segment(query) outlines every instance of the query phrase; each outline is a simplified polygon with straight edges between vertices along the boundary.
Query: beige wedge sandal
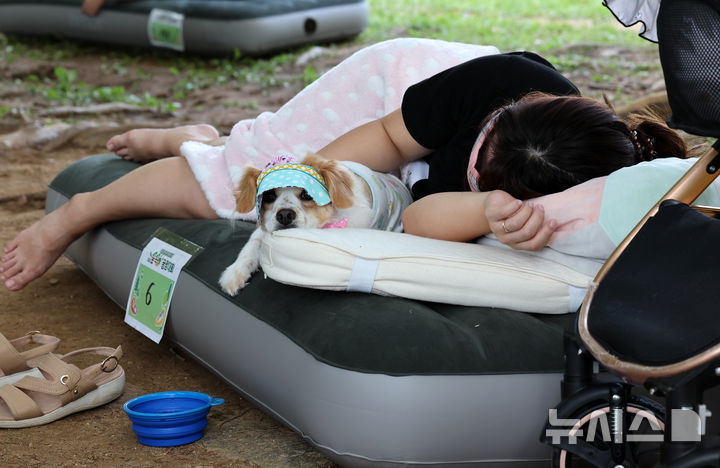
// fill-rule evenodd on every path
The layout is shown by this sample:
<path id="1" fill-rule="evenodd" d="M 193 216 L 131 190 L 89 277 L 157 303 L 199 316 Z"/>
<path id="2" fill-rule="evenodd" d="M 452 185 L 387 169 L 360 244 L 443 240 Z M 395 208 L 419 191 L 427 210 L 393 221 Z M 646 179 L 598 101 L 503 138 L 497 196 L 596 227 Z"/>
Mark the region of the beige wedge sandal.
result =
<path id="1" fill-rule="evenodd" d="M 117 398 L 122 394 L 125 383 L 125 374 L 119 363 L 122 353 L 121 347 L 115 348 L 98 347 L 81 349 L 61 356 L 49 354 L 29 360 L 28 365 L 36 368 L 41 372 L 43 377 L 25 376 L 13 384 L 0 386 L 0 428 L 22 428 L 46 424 L 74 413 L 100 406 Z M 82 370 L 68 361 L 75 357 L 87 354 L 94 354 L 106 357 L 99 363 L 91 365 Z"/>

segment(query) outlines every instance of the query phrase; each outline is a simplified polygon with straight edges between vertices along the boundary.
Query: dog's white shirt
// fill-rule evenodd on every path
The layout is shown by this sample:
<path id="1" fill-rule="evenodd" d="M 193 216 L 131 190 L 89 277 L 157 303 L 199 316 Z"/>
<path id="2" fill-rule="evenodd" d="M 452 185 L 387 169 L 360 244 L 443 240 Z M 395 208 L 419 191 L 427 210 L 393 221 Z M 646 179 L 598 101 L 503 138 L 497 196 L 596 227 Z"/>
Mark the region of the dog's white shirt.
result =
<path id="1" fill-rule="evenodd" d="M 372 196 L 371 217 L 369 223 L 365 227 L 374 229 L 401 232 L 402 228 L 401 217 L 402 213 L 412 202 L 412 196 L 408 188 L 396 177 L 392 175 L 373 171 L 362 164 L 349 161 L 341 161 L 341 163 L 365 181 L 370 188 Z"/>

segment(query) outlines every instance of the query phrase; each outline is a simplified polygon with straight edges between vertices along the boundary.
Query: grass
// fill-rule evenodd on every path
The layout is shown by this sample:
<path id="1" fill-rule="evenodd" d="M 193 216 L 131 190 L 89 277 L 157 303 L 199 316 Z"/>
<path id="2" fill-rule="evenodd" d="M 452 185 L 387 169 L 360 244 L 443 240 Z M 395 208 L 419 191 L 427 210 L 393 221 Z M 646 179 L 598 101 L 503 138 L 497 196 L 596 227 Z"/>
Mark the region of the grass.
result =
<path id="1" fill-rule="evenodd" d="M 418 37 L 428 37 L 454 41 L 496 45 L 501 51 L 531 49 L 543 52 L 572 43 L 588 42 L 641 47 L 650 43 L 637 38 L 636 33 L 621 26 L 600 0 L 452 0 L 369 0 L 372 16 L 368 29 L 359 39 L 365 42 L 375 42 L 397 34 Z"/>
<path id="2" fill-rule="evenodd" d="M 652 47 L 650 43 L 637 37 L 637 32 L 622 27 L 599 0 L 383 0 L 367 0 L 370 8 L 370 22 L 367 30 L 350 42 L 357 44 L 368 44 L 399 36 L 424 37 L 497 46 L 502 51 L 528 49 L 547 54 L 561 70 L 583 65 L 582 57 L 570 55 L 553 56 L 553 49 L 575 43 L 593 43 L 637 47 Z M 152 79 L 152 75 L 140 67 L 140 62 L 150 60 L 162 66 L 176 79 L 166 96 L 159 97 L 118 86 L 91 87 L 77 78 L 77 71 L 58 66 L 51 75 L 40 77 L 33 75 L 16 78 L 16 84 L 59 104 L 76 105 L 115 101 L 170 111 L 178 108 L 179 102 L 195 90 L 228 83 L 253 83 L 267 89 L 290 84 L 277 78 L 279 69 L 294 62 L 298 54 L 308 47 L 262 58 L 247 57 L 237 51 L 232 56 L 217 58 L 198 57 L 162 50 L 108 48 L 55 38 L 33 38 L 13 35 L 6 38 L 0 35 L 0 61 L 12 62 L 23 56 L 48 61 L 56 61 L 88 55 L 89 48 L 98 56 L 103 73 L 121 75 L 135 74 L 138 80 Z M 320 76 L 314 68 L 306 67 L 293 79 L 306 86 Z M 5 108 L 0 109 L 2 115 L 11 111 Z M 607 79 L 598 75 L 597 80 Z"/>

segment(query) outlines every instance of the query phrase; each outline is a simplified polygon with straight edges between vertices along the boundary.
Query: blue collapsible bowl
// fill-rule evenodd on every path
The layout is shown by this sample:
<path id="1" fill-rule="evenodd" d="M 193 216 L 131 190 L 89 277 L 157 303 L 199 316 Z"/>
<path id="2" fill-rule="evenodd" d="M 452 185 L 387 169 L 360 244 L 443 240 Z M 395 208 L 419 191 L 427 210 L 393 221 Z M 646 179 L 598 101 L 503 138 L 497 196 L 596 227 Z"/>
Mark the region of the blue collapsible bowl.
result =
<path id="1" fill-rule="evenodd" d="M 203 437 L 204 431 L 207 424 L 207 416 L 211 406 L 215 406 L 225 403 L 223 399 L 215 398 L 203 393 L 184 391 L 171 391 L 144 395 L 130 400 L 123 405 L 123 409 L 128 415 L 139 442 L 145 445 L 165 447 L 189 444 Z"/>

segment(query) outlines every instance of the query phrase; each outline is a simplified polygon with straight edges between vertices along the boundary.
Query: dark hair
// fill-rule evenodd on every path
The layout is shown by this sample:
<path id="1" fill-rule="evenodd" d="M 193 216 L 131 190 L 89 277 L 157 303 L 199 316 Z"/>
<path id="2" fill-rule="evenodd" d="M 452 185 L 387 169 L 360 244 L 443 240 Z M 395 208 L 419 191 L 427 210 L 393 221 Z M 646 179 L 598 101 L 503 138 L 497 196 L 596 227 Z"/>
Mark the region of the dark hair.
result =
<path id="1" fill-rule="evenodd" d="M 480 176 L 477 184 L 482 192 L 499 188 L 522 200 L 560 191 L 594 178 L 607 175 L 618 169 L 658 157 L 686 157 L 687 150 L 684 141 L 659 118 L 649 114 L 634 114 L 624 121 L 609 107 L 593 99 L 576 96 L 555 96 L 539 93 L 532 93 L 504 108 L 497 117 L 495 124 L 489 131 L 479 151 L 476 169 Z"/>

